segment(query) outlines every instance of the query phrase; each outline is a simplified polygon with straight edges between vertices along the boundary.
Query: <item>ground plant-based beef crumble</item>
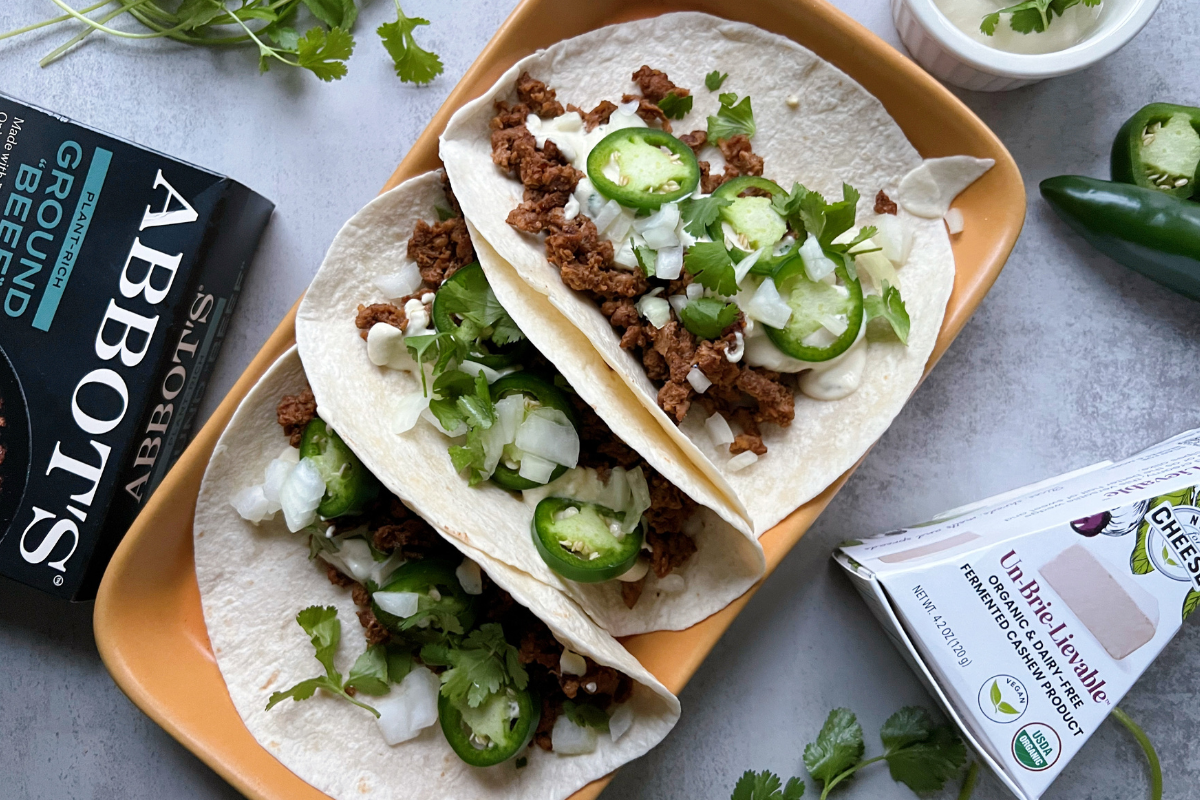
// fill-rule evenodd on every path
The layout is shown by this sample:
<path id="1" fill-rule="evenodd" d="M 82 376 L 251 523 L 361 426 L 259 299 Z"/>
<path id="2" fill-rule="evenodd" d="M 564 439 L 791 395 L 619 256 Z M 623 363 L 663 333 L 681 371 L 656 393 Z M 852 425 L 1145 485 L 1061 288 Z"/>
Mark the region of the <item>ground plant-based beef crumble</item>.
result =
<path id="1" fill-rule="evenodd" d="M 546 258 L 558 269 L 565 285 L 594 299 L 620 337 L 621 347 L 639 357 L 649 378 L 659 386 L 658 405 L 677 423 L 681 423 L 697 400 L 709 414 L 719 413 L 740 429 L 729 449 L 733 455 L 747 451 L 765 455 L 761 424 L 789 425 L 794 417 L 794 390 L 779 373 L 726 358 L 746 323 L 742 313 L 714 340 L 700 340 L 682 325 L 673 311 L 671 321 L 657 328 L 638 314 L 636 300 L 658 286 L 677 294 L 692 281 L 686 270 L 667 287 L 666 282 L 613 262 L 614 244 L 601 236 L 593 220 L 582 212 L 568 220 L 564 208 L 583 176 L 549 138 L 540 149 L 525 123 L 530 114 L 549 119 L 564 113 L 555 90 L 524 72 L 516 81 L 517 104 L 497 100 L 490 130 L 494 164 L 523 183 L 524 201 L 508 215 L 507 223 L 526 234 L 544 234 Z M 698 155 L 706 146 L 714 145 L 726 160 L 722 173 L 713 175 L 709 161 L 699 160 L 701 191 L 707 195 L 729 180 L 742 176 L 762 176 L 764 163 L 744 133 L 709 143 L 707 131 L 697 130 L 678 137 Z M 691 91 L 675 85 L 666 74 L 645 64 L 631 76 L 642 94 L 622 96 L 622 102 L 638 101 L 637 114 L 649 125 L 670 132 L 671 123 L 658 105 L 666 96 L 687 97 Z M 617 106 L 605 99 L 590 113 L 571 105 L 566 108 L 580 112 L 588 130 L 606 122 Z M 687 376 L 695 367 L 713 384 L 700 394 Z"/>

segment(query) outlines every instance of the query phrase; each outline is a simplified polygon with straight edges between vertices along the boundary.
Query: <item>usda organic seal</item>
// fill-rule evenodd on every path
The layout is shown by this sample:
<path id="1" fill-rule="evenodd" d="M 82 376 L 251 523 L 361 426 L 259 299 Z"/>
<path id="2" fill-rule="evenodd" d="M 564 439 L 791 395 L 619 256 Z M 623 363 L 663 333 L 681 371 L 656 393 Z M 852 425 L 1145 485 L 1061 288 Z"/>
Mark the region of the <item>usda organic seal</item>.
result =
<path id="1" fill-rule="evenodd" d="M 1036 722 L 1027 724 L 1018 730 L 1012 741 L 1012 756 L 1025 769 L 1038 772 L 1048 769 L 1055 764 L 1061 754 L 1061 740 L 1053 728 L 1045 724 Z"/>

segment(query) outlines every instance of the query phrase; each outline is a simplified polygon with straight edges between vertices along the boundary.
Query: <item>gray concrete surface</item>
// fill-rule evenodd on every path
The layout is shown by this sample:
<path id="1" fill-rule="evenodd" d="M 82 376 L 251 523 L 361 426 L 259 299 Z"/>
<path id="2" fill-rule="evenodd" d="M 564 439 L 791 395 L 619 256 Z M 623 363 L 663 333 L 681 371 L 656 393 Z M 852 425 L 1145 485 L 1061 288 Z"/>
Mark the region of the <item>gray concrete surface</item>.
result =
<path id="1" fill-rule="evenodd" d="M 770 768 L 785 776 L 803 774 L 800 753 L 832 706 L 845 705 L 857 711 L 870 739 L 890 712 L 907 703 L 932 703 L 827 556 L 837 540 L 923 519 L 940 510 L 1143 447 L 1200 422 L 1195 400 L 1200 349 L 1199 308 L 1095 254 L 1052 216 L 1036 194 L 1038 180 L 1062 172 L 1105 175 L 1110 138 L 1126 115 L 1150 100 L 1198 103 L 1200 27 L 1191 0 L 1165 0 L 1157 16 L 1130 47 L 1083 73 L 1001 95 L 963 94 L 963 99 L 1002 137 L 1023 170 L 1030 201 L 1025 232 L 995 287 L 960 338 L 854 477 L 727 634 L 683 694 L 684 718 L 660 748 L 621 771 L 606 798 L 726 798 L 742 770 Z M 407 0 L 405 10 L 432 19 L 422 37 L 446 61 L 446 74 L 426 89 L 397 82 L 371 30 L 390 14 L 392 3 L 374 0 L 364 12 L 348 79 L 332 86 L 280 70 L 259 77 L 251 52 L 201 53 L 179 45 L 94 39 L 56 65 L 40 70 L 35 61 L 69 35 L 63 30 L 0 42 L 0 90 L 239 178 L 278 203 L 204 408 L 210 411 L 307 283 L 339 224 L 372 196 L 515 2 Z M 0 581 L 0 797 L 145 800 L 151 798 L 234 798 L 237 793 L 124 699 L 105 672 L 91 640 L 90 605 L 66 606 L 18 585 Z M 1171 800 L 1200 796 L 1200 750 L 1195 737 L 1200 708 L 1192 664 L 1200 659 L 1200 632 L 1187 625 L 1123 703 L 1157 742 Z M 1140 755 L 1124 731 L 1106 722 L 1045 797 L 1053 800 L 1145 797 L 1147 781 Z M 898 47 L 885 0 L 835 0 L 843 9 Z M 876 769 L 837 795 L 848 798 L 912 798 L 913 794 Z M 25 0 L 0 7 L 0 30 L 57 13 L 49 1 Z M 1008 795 L 988 776 L 975 796 L 990 800 Z"/>

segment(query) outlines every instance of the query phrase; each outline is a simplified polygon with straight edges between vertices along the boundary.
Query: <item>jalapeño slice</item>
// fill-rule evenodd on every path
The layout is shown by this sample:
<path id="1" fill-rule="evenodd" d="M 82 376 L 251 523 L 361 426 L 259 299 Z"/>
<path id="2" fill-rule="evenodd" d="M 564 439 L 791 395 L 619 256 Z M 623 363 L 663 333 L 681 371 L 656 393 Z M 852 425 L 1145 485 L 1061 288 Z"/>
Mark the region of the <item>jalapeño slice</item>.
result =
<path id="1" fill-rule="evenodd" d="M 470 629 L 475 621 L 475 598 L 464 591 L 455 573 L 456 565 L 436 559 L 424 559 L 405 563 L 390 576 L 379 592 L 413 592 L 419 594 L 417 614 L 406 618 L 398 617 L 384 610 L 372 599 L 371 609 L 378 621 L 390 631 L 416 641 L 440 638 L 445 629 L 443 621 L 438 615 L 451 615 L 458 619 L 463 631 Z M 431 620 L 425 628 L 420 624 L 425 618 Z"/>
<path id="2" fill-rule="evenodd" d="M 1200 108 L 1163 103 L 1153 103 L 1142 108 L 1121 127 L 1114 141 L 1111 156 L 1111 174 L 1114 181 L 1133 184 L 1162 192 L 1182 200 L 1196 195 L 1197 175 L 1200 170 Z"/>
<path id="3" fill-rule="evenodd" d="M 578 431 L 579 424 L 570 401 L 562 391 L 547 381 L 528 373 L 520 372 L 502 377 L 489 387 L 493 402 L 514 394 L 523 394 L 538 405 L 555 409 L 561 411 Z M 507 467 L 501 460 L 490 479 L 502 488 L 512 491 L 521 491 L 543 485 L 520 475 L 518 470 Z M 567 471 L 566 466 L 560 465 L 551 474 L 550 481 L 555 480 Z"/>
<path id="4" fill-rule="evenodd" d="M 769 339 L 785 354 L 804 362 L 825 362 L 845 352 L 858 338 L 862 324 L 864 311 L 861 285 L 857 279 L 850 277 L 844 265 L 836 267 L 834 274 L 838 277 L 845 292 L 839 291 L 839 287 L 823 282 L 810 280 L 805 272 L 800 255 L 796 256 L 780 264 L 775 273 L 775 279 L 778 291 L 793 312 L 787 324 L 781 329 L 764 326 Z M 823 327 L 820 320 L 825 317 L 844 315 L 847 321 L 847 329 L 830 344 L 824 347 L 805 345 L 803 340 Z M 831 257 L 842 258 L 837 253 Z"/>
<path id="5" fill-rule="evenodd" d="M 540 704 L 530 691 L 507 687 L 490 695 L 475 709 L 464 702 L 460 705 L 439 694 L 438 701 L 439 721 L 446 739 L 456 754 L 469 765 L 479 767 L 493 766 L 509 759 L 527 747 L 537 728 L 541 714 Z"/>
<path id="6" fill-rule="evenodd" d="M 377 497 L 380 486 L 378 481 L 367 469 L 336 432 L 329 428 L 322 419 L 316 417 L 305 426 L 299 450 L 301 459 L 309 458 L 325 483 L 326 491 L 317 510 L 319 515 L 326 519 L 341 516 L 360 513 L 366 505 Z"/>
<path id="7" fill-rule="evenodd" d="M 432 317 L 435 329 L 439 332 L 457 332 L 461 326 L 461 315 L 471 309 L 463 305 L 463 298 L 482 298 L 489 297 L 495 302 L 485 274 L 478 262 L 473 262 L 462 267 L 445 280 L 436 293 L 432 306 Z M 529 350 L 529 342 L 525 339 L 503 345 L 496 345 L 490 341 L 491 330 L 485 329 L 484 334 L 472 342 L 470 359 L 494 369 L 499 369 L 521 361 Z"/>
<path id="8" fill-rule="evenodd" d="M 587 161 L 588 178 L 600 194 L 628 208 L 656 210 L 663 204 L 677 201 L 691 195 L 699 183 L 700 169 L 694 154 L 689 146 L 665 131 L 647 128 L 628 128 L 614 131 L 603 138 L 590 152 Z M 619 175 L 615 181 L 604 175 L 604 169 L 614 162 Z"/>
<path id="9" fill-rule="evenodd" d="M 532 535 L 539 554 L 551 569 L 569 580 L 587 583 L 600 582 L 613 579 L 631 569 L 637 560 L 645 536 L 642 525 L 619 538 L 610 530 L 610 525 L 620 519 L 620 514 L 602 506 L 569 498 L 550 497 L 542 500 L 536 507 L 532 524 Z"/>
<path id="10" fill-rule="evenodd" d="M 734 231 L 744 237 L 751 251 L 776 245 L 787 233 L 787 222 L 773 207 L 772 198 L 776 196 L 786 198 L 788 193 L 773 181 L 757 176 L 740 176 L 724 183 L 713 192 L 713 196 L 729 200 L 730 204 L 722 208 L 717 219 L 709 228 L 709 236 L 715 241 L 724 241 L 722 223 L 728 223 Z M 750 271 L 755 274 L 769 274 L 772 267 L 783 259 L 773 257 L 770 253 L 765 253 Z M 742 193 L 752 188 L 760 193 L 741 197 Z"/>

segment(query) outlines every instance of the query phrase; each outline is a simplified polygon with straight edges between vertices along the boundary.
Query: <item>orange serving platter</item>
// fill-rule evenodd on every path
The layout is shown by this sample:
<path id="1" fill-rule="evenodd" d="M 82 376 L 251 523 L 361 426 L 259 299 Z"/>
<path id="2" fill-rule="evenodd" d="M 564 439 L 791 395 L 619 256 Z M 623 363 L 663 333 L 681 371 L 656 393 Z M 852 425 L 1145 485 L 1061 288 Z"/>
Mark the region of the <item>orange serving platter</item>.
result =
<path id="1" fill-rule="evenodd" d="M 969 224 L 953 241 L 957 273 L 940 336 L 926 369 L 927 374 L 962 328 L 995 280 L 1021 231 L 1025 210 L 1024 185 L 1014 161 L 997 137 L 950 92 L 893 48 L 823 0 L 523 0 L 446 100 L 384 188 L 439 166 L 436 140 L 454 111 L 490 86 L 510 65 L 535 50 L 610 23 L 679 10 L 698 10 L 745 22 L 792 38 L 843 70 L 881 100 L 923 157 L 963 154 L 994 158 L 997 165 L 956 201 Z M 203 617 L 193 561 L 192 520 L 201 478 L 216 441 L 239 403 L 269 365 L 293 343 L 295 308 L 285 317 L 154 494 L 121 543 L 102 582 L 95 608 L 94 628 L 99 651 L 114 680 L 142 710 L 243 793 L 254 800 L 317 800 L 326 796 L 299 779 L 256 742 L 237 716 L 212 654 Z M 725 609 L 686 631 L 650 633 L 625 639 L 624 644 L 669 688 L 678 693 L 748 601 L 752 590 Z M 768 577 L 845 482 L 849 472 L 762 537 Z M 607 777 L 582 788 L 572 800 L 594 800 L 609 781 Z"/>

